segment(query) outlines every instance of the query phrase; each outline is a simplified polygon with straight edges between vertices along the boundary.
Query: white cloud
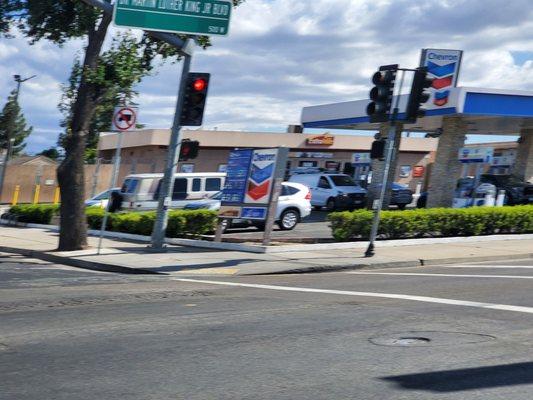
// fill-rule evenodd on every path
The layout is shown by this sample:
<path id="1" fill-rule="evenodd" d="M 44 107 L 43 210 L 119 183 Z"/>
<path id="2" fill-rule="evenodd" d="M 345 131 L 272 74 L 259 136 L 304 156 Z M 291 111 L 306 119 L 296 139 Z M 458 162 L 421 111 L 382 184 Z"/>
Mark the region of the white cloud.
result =
<path id="1" fill-rule="evenodd" d="M 229 37 L 213 39 L 214 46 L 206 51 L 198 50 L 193 61 L 193 70 L 211 72 L 212 80 L 206 116 L 206 126 L 222 129 L 285 130 L 287 124 L 298 122 L 302 106 L 365 98 L 370 86 L 370 77 L 378 65 L 394 63 L 407 67 L 417 67 L 420 49 L 426 47 L 464 49 L 465 53 L 460 81 L 460 85 L 486 87 L 533 90 L 533 56 L 524 60 L 524 54 L 533 55 L 533 8 L 530 0 L 445 0 L 438 2 L 430 0 L 248 0 L 235 10 Z M 39 78 L 26 84 L 21 100 L 27 117 L 36 128 L 29 145 L 29 150 L 37 150 L 56 141 L 51 132 L 59 130 L 60 117 L 56 107 L 59 96 L 59 84 L 67 79 L 74 54 L 81 48 L 82 42 L 69 43 L 63 49 L 45 42 L 30 47 L 19 37 L 0 41 L 0 97 L 5 98 L 14 85 L 11 77 L 15 72 L 23 75 L 38 74 Z M 145 79 L 138 89 L 141 121 L 150 127 L 170 127 L 181 65 L 160 66 L 157 74 Z M 521 53 L 522 62 L 515 62 L 514 53 Z"/>

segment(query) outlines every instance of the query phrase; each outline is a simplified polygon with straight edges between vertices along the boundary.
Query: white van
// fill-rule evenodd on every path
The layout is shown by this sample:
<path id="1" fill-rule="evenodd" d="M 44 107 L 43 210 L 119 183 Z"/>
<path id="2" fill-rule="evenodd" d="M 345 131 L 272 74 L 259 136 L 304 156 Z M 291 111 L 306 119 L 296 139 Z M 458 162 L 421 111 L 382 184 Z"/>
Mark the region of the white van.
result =
<path id="1" fill-rule="evenodd" d="M 224 186 L 226 173 L 177 173 L 174 177 L 174 186 L 172 196 L 172 200 L 170 208 L 182 208 L 192 200 L 196 200 L 206 198 L 220 191 Z M 159 190 L 163 176 L 163 174 L 134 174 L 126 177 L 121 188 L 121 193 L 123 197 L 123 201 L 122 205 L 123 209 L 136 210 L 152 210 L 157 209 L 158 203 Z"/>
<path id="2" fill-rule="evenodd" d="M 366 206 L 366 201 L 367 191 L 355 183 L 353 179 L 348 175 L 343 174 L 315 173 L 309 174 L 295 174 L 290 177 L 289 182 L 296 182 L 307 186 L 312 191 L 311 204 L 316 208 L 326 207 L 328 210 L 361 208 Z"/>

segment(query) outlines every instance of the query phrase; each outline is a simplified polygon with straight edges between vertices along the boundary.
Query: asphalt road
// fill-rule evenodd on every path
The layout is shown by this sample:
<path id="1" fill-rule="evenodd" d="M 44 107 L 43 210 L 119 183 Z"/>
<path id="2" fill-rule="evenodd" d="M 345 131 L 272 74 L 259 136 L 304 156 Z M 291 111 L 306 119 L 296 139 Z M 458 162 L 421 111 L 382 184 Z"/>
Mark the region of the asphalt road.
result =
<path id="1" fill-rule="evenodd" d="M 141 277 L 88 272 L 13 256 L 0 255 L 0 400 L 155 399 L 312 399 L 521 399 L 530 399 L 533 392 L 533 259 L 521 261 L 319 274 L 245 277 Z"/>

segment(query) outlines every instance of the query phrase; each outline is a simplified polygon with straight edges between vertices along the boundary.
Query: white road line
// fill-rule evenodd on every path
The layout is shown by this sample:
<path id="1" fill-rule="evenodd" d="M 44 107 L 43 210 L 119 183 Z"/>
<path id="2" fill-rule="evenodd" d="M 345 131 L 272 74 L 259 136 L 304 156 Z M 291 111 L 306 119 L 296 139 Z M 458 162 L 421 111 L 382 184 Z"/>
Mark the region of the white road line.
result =
<path id="1" fill-rule="evenodd" d="M 513 265 L 515 266 L 509 265 L 510 266 L 502 265 L 483 265 L 479 264 L 479 265 L 475 264 L 477 265 L 440 265 L 437 267 L 446 268 L 477 268 L 498 269 L 533 269 L 533 266 L 523 265 Z"/>
<path id="2" fill-rule="evenodd" d="M 239 287 L 252 288 L 270 290 L 294 292 L 315 293 L 329 294 L 349 296 L 372 297 L 404 300 L 443 304 L 499 310 L 510 311 L 533 314 L 533 307 L 516 306 L 510 305 L 457 300 L 451 299 L 421 296 L 417 296 L 398 294 L 393 294 L 370 292 L 363 292 L 307 288 L 297 287 L 279 286 L 256 284 L 250 284 L 222 281 L 212 281 L 191 279 L 179 278 L 172 278 L 172 280 L 184 282 Z"/>
<path id="3" fill-rule="evenodd" d="M 526 276 L 504 275 L 480 275 L 462 274 L 458 274 L 422 273 L 393 273 L 371 272 L 362 272 L 348 271 L 344 273 L 358 275 L 376 275 L 407 276 L 426 276 L 449 277 L 456 277 L 479 278 L 495 278 L 518 279 L 533 279 L 533 276 Z"/>

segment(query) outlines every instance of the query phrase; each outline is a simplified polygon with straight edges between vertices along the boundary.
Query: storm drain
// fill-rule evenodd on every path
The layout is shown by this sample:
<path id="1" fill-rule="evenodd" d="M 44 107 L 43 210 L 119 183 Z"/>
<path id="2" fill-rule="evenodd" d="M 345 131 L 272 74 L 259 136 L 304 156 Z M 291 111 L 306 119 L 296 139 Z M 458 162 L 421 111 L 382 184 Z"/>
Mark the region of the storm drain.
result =
<path id="1" fill-rule="evenodd" d="M 397 333 L 387 334 L 373 337 L 368 340 L 375 345 L 384 346 L 413 347 L 446 346 L 452 346 L 462 344 L 470 344 L 487 342 L 496 339 L 494 336 L 476 333 L 460 332 L 432 331 L 412 331 L 414 332 Z"/>

